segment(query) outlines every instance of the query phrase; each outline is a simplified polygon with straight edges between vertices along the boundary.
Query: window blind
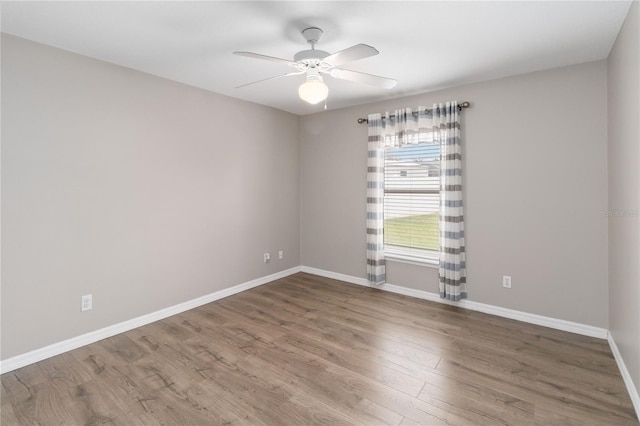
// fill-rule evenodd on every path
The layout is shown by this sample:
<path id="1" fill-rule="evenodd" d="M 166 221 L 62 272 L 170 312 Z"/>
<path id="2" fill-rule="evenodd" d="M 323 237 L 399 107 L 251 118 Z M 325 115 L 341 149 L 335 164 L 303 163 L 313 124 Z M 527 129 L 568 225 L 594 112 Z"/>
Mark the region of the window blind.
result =
<path id="1" fill-rule="evenodd" d="M 418 258 L 434 259 L 439 248 L 439 227 L 438 223 L 439 207 L 439 184 L 440 178 L 439 155 L 439 144 L 423 144 L 407 145 L 385 149 L 384 190 L 384 233 L 385 253 Z"/>

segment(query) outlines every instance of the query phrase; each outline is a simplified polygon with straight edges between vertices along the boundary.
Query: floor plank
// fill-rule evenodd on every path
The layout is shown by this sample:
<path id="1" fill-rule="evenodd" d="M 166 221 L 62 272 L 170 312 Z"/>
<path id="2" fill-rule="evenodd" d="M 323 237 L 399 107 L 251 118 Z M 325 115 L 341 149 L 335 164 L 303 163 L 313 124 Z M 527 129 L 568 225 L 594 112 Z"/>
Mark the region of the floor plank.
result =
<path id="1" fill-rule="evenodd" d="M 63 424 L 179 425 L 315 425 L 581 425 L 588 424 L 639 425 L 607 341 L 568 333 L 311 275 L 299 273 L 2 375 L 0 422 L 4 425 Z"/>

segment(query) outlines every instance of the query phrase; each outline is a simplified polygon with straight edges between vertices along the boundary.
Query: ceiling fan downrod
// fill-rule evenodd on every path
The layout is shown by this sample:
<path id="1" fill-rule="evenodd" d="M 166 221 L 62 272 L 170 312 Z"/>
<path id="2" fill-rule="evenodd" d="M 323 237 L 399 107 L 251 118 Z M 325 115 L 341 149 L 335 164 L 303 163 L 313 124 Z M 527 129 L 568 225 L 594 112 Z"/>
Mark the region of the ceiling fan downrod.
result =
<path id="1" fill-rule="evenodd" d="M 322 50 L 315 50 L 315 44 L 319 42 L 323 35 L 323 31 L 319 28 L 315 27 L 309 27 L 302 31 L 302 34 L 305 38 L 307 42 L 311 45 L 311 49 L 304 50 L 299 52 L 294 55 L 294 62 L 300 62 L 314 68 L 320 64 L 324 58 L 330 56 L 330 53 Z"/>

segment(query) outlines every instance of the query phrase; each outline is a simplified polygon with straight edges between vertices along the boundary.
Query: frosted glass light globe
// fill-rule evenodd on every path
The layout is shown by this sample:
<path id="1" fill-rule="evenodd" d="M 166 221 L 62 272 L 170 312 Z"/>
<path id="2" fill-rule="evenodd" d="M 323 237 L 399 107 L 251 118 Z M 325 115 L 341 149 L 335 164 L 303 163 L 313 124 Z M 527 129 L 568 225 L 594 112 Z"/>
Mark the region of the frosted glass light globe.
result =
<path id="1" fill-rule="evenodd" d="M 299 97 L 303 100 L 311 104 L 316 104 L 326 99 L 328 95 L 328 87 L 323 83 L 322 77 L 318 76 L 308 76 L 306 82 L 299 86 Z"/>

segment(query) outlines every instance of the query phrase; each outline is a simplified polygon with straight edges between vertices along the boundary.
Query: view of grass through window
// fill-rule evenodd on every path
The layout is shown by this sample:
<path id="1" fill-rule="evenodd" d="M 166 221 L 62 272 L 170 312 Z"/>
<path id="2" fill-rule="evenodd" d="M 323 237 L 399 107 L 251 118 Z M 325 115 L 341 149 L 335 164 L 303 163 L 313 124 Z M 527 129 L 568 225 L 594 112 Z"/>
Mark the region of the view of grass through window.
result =
<path id="1" fill-rule="evenodd" d="M 394 245 L 431 250 L 439 250 L 439 237 L 438 214 L 437 214 L 416 215 L 392 218 L 388 218 L 384 220 L 384 237 L 385 245 Z"/>

